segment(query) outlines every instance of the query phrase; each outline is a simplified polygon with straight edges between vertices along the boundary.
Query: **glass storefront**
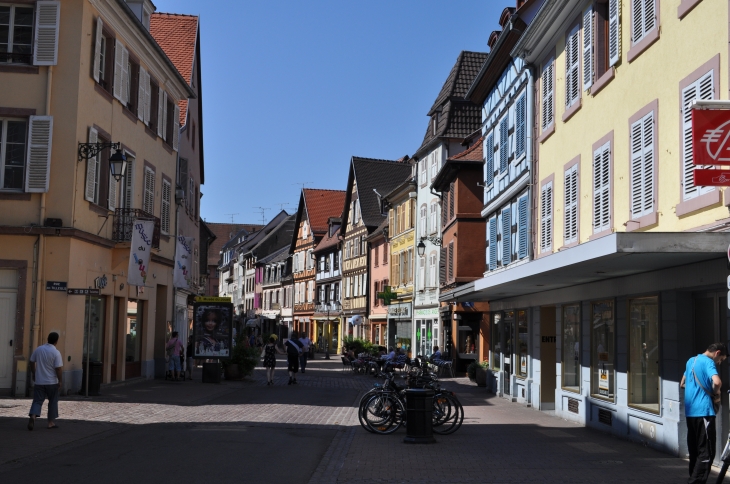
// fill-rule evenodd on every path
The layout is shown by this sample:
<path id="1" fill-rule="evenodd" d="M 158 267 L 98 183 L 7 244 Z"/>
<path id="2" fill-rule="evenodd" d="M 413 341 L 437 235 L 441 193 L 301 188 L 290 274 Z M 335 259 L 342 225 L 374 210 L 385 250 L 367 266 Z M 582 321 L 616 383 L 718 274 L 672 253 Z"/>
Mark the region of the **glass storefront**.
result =
<path id="1" fill-rule="evenodd" d="M 102 362 L 103 358 L 103 349 L 105 318 L 105 300 L 103 297 L 87 296 L 85 303 L 85 312 L 83 350 L 83 359 L 86 360 L 87 354 L 90 361 Z"/>
<path id="2" fill-rule="evenodd" d="M 141 376 L 142 331 L 143 325 L 144 305 L 144 301 L 129 300 L 127 304 L 126 321 L 125 333 L 126 341 L 125 364 L 125 379 Z"/>
<path id="3" fill-rule="evenodd" d="M 528 370 L 527 366 L 528 362 L 528 331 L 527 310 L 517 310 L 517 348 L 518 353 L 514 356 L 519 359 L 516 363 L 516 375 L 521 378 L 526 378 L 528 375 Z"/>
<path id="4" fill-rule="evenodd" d="M 581 368 L 580 357 L 580 338 L 581 334 L 580 317 L 580 308 L 579 304 L 563 305 L 562 324 L 562 385 L 565 390 L 580 392 L 580 372 Z"/>
<path id="5" fill-rule="evenodd" d="M 410 320 L 406 320 L 402 321 L 396 321 L 396 330 L 395 341 L 396 349 L 404 349 L 407 353 L 411 351 L 411 347 L 412 323 Z"/>
<path id="6" fill-rule="evenodd" d="M 629 405 L 651 412 L 659 413 L 660 409 L 659 344 L 659 328 L 658 297 L 647 297 L 629 300 L 629 365 L 628 369 L 629 377 Z"/>
<path id="7" fill-rule="evenodd" d="M 591 308 L 591 396 L 615 401 L 615 329 L 614 304 L 612 300 L 593 302 Z"/>
<path id="8" fill-rule="evenodd" d="M 416 353 L 423 356 L 430 357 L 433 352 L 433 346 L 437 344 L 437 338 L 436 334 L 438 329 L 437 324 L 434 324 L 434 320 L 428 319 L 422 320 L 416 320 Z"/>
<path id="9" fill-rule="evenodd" d="M 501 313 L 491 313 L 491 325 L 490 331 L 491 335 L 490 340 L 491 349 L 490 354 L 491 359 L 490 362 L 490 366 L 493 370 L 498 371 L 501 369 L 501 350 L 500 325 L 502 316 Z"/>

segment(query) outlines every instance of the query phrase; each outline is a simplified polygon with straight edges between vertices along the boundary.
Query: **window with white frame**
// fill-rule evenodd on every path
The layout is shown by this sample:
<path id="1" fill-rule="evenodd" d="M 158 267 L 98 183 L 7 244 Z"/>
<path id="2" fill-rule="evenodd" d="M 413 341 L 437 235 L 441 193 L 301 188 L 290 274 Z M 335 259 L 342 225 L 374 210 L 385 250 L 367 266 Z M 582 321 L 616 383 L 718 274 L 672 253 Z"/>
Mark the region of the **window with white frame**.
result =
<path id="1" fill-rule="evenodd" d="M 145 165 L 144 180 L 143 209 L 146 212 L 151 215 L 154 215 L 155 184 L 155 172 L 149 167 Z"/>
<path id="2" fill-rule="evenodd" d="M 541 75 L 541 130 L 544 131 L 554 124 L 554 90 L 553 86 L 554 70 L 554 61 L 552 58 L 543 68 Z"/>
<path id="3" fill-rule="evenodd" d="M 420 237 L 425 237 L 427 233 L 427 207 L 425 204 L 420 207 L 420 215 L 419 222 L 420 226 L 419 231 Z"/>
<path id="4" fill-rule="evenodd" d="M 422 185 L 426 184 L 428 180 L 427 178 L 428 168 L 427 163 L 428 165 L 428 158 L 423 158 L 425 159 L 420 160 L 419 165 L 420 163 L 420 184 Z"/>
<path id="5" fill-rule="evenodd" d="M 161 209 L 160 216 L 161 232 L 164 234 L 170 234 L 170 218 L 171 196 L 171 182 L 163 178 L 162 185 Z"/>
<path id="6" fill-rule="evenodd" d="M 565 54 L 566 72 L 566 91 L 565 102 L 566 108 L 571 106 L 579 100 L 580 96 L 580 72 L 579 68 L 580 50 L 580 30 L 578 24 L 566 36 Z"/>
<path id="7" fill-rule="evenodd" d="M 566 170 L 564 174 L 564 244 L 570 244 L 578 241 L 578 218 L 579 214 L 578 209 L 578 164 L 576 163 Z"/>
<path id="8" fill-rule="evenodd" d="M 87 167 L 85 193 L 85 200 L 112 210 L 116 209 L 118 182 L 109 174 L 109 148 L 100 151 L 96 156 L 87 159 Z M 88 137 L 89 143 L 106 142 L 110 141 L 100 137 L 98 132 L 94 127 L 90 127 Z"/>
<path id="9" fill-rule="evenodd" d="M 632 0 L 632 44 L 634 45 L 638 43 L 651 31 L 657 26 L 656 9 L 656 0 Z"/>
<path id="10" fill-rule="evenodd" d="M 125 153 L 127 158 L 127 163 L 124 175 L 121 181 L 122 185 L 121 190 L 121 194 L 120 207 L 128 209 L 133 208 L 134 198 L 134 174 L 136 163 L 135 159 L 130 153 Z"/>
<path id="11" fill-rule="evenodd" d="M 594 33 L 594 28 L 593 7 L 588 7 L 583 14 L 583 40 L 582 44 L 583 64 L 582 68 L 583 84 L 583 90 L 589 89 L 592 84 L 594 76 L 594 49 L 593 45 Z"/>
<path id="12" fill-rule="evenodd" d="M 654 211 L 654 168 L 655 161 L 654 138 L 654 112 L 652 111 L 631 125 L 630 135 L 631 139 L 631 207 L 632 219 L 635 220 Z"/>
<path id="13" fill-rule="evenodd" d="M 694 185 L 694 169 L 698 167 L 694 163 L 693 151 L 691 106 L 693 101 L 699 99 L 713 99 L 716 97 L 714 91 L 714 69 L 708 72 L 691 84 L 682 89 L 682 143 L 683 189 L 682 193 L 684 201 L 689 200 L 708 192 L 714 190 L 714 187 L 698 187 Z"/>
<path id="14" fill-rule="evenodd" d="M 438 204 L 436 201 L 432 201 L 430 205 L 429 212 L 430 220 L 429 227 L 430 231 L 429 233 L 433 234 L 437 232 L 439 227 L 438 222 Z"/>
<path id="15" fill-rule="evenodd" d="M 541 187 L 540 206 L 540 252 L 543 253 L 548 252 L 552 250 L 552 214 L 553 216 L 552 200 L 553 186 L 552 181 L 550 181 Z"/>
<path id="16" fill-rule="evenodd" d="M 34 9 L 32 5 L 12 5 L 8 6 L 0 6 L 0 63 L 16 63 L 31 64 L 32 52 Z"/>
<path id="17" fill-rule="evenodd" d="M 419 263 L 418 286 L 418 290 L 424 290 L 426 283 L 425 277 L 426 275 L 426 257 L 419 257 Z"/>
<path id="18" fill-rule="evenodd" d="M 0 119 L 0 186 L 4 190 L 23 190 L 25 175 L 25 161 L 27 149 L 26 137 L 28 128 L 26 121 L 21 119 Z"/>
<path id="19" fill-rule="evenodd" d="M 432 182 L 435 178 L 439 170 L 438 165 L 438 160 L 435 152 L 432 152 L 429 156 L 431 167 L 431 180 Z"/>
<path id="20" fill-rule="evenodd" d="M 437 287 L 438 285 L 436 273 L 438 264 L 437 261 L 437 256 L 435 252 L 429 256 L 428 267 L 428 274 L 427 287 Z"/>
<path id="21" fill-rule="evenodd" d="M 610 188 L 611 166 L 611 143 L 609 141 L 596 150 L 593 155 L 593 233 L 596 234 L 610 229 L 611 225 L 611 199 Z"/>

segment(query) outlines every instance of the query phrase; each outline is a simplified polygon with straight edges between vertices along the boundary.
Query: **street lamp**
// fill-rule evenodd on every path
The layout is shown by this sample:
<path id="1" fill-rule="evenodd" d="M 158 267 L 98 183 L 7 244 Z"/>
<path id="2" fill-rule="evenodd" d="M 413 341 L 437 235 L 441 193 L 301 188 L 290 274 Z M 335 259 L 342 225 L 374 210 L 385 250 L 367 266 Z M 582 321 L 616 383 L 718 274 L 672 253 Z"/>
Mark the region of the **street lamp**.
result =
<path id="1" fill-rule="evenodd" d="M 429 240 L 433 245 L 441 246 L 442 242 L 442 239 L 437 237 L 431 236 L 422 237 L 419 242 L 417 246 L 417 252 L 420 257 L 424 257 L 426 247 L 424 241 L 425 240 Z"/>
<path id="2" fill-rule="evenodd" d="M 118 148 L 113 155 L 109 158 L 110 168 L 111 174 L 117 182 L 121 180 L 125 173 L 126 169 L 127 162 L 126 157 L 123 152 Z"/>
<path id="3" fill-rule="evenodd" d="M 326 307 L 327 321 L 327 325 L 332 325 L 329 318 L 332 305 L 335 311 L 340 311 L 341 304 L 337 301 L 333 301 L 330 303 L 321 303 L 321 312 L 325 312 Z M 330 341 L 325 341 L 325 360 L 330 360 L 329 349 L 329 345 Z M 331 331 L 330 334 L 331 337 Z"/>
<path id="4" fill-rule="evenodd" d="M 111 174 L 117 182 L 125 175 L 127 160 L 126 162 L 126 157 L 122 151 L 120 142 L 115 143 L 79 143 L 78 152 L 78 161 L 88 160 L 95 157 L 103 150 L 107 148 L 114 149 L 115 153 L 109 159 L 110 170 Z"/>

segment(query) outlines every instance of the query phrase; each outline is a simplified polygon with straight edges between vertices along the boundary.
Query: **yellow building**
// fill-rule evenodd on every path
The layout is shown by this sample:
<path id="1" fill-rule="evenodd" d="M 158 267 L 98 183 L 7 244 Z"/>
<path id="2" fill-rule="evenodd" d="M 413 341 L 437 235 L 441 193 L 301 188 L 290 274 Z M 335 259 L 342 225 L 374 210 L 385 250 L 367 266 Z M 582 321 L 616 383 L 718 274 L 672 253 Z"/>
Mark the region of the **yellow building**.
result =
<path id="1" fill-rule="evenodd" d="M 102 361 L 103 382 L 155 375 L 155 360 L 162 371 L 165 355 L 165 333 L 172 319 L 172 281 L 175 246 L 175 187 L 179 133 L 179 100 L 196 96 L 148 31 L 154 7 L 150 1 L 94 0 L 65 0 L 61 2 L 25 2 L 0 6 L 15 22 L 8 39 L 12 53 L 0 58 L 0 145 L 3 155 L 0 222 L 0 300 L 3 313 L 0 317 L 0 389 L 9 389 L 16 395 L 26 395 L 28 376 L 25 371 L 29 354 L 54 330 L 60 334 L 58 348 L 64 357 L 64 393 L 80 389 L 83 361 L 88 353 L 91 361 Z M 134 219 L 153 219 L 156 227 L 145 287 L 132 286 L 127 283 L 131 230 Z M 110 174 L 109 159 L 113 151 L 107 147 L 87 160 L 80 153 L 80 143 L 120 143 L 128 164 L 125 176 L 118 183 Z M 65 289 L 91 289 L 92 295 L 71 295 Z M 30 33 L 31 45 L 19 43 Z"/>

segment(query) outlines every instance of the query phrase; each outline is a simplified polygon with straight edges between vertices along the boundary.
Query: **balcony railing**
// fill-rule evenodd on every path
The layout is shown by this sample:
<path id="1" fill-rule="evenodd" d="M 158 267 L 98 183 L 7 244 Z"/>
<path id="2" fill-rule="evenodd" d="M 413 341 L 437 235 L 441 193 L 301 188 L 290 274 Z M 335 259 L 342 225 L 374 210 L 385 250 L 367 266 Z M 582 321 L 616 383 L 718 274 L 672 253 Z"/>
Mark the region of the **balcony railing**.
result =
<path id="1" fill-rule="evenodd" d="M 112 237 L 115 242 L 126 242 L 131 241 L 133 230 L 133 225 L 135 220 L 154 221 L 154 227 L 152 245 L 155 249 L 160 247 L 160 219 L 140 209 L 118 208 L 115 211 L 113 227 L 113 233 Z"/>

